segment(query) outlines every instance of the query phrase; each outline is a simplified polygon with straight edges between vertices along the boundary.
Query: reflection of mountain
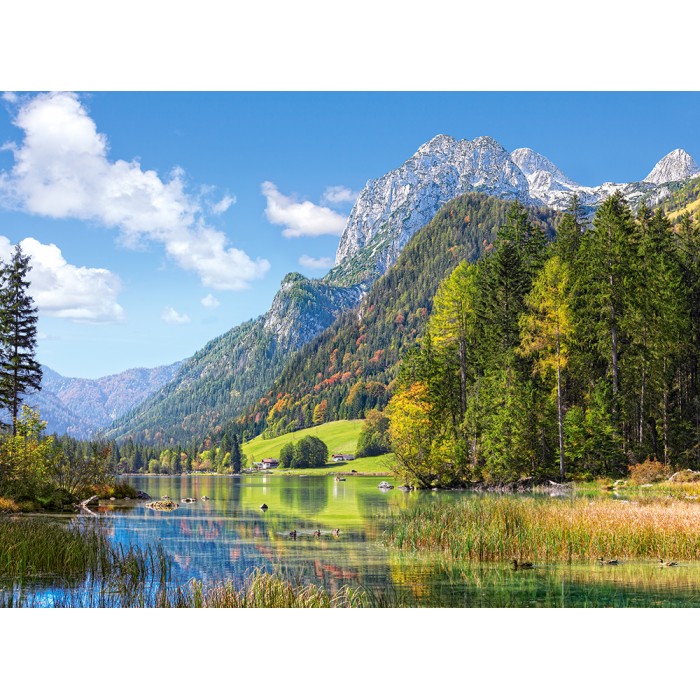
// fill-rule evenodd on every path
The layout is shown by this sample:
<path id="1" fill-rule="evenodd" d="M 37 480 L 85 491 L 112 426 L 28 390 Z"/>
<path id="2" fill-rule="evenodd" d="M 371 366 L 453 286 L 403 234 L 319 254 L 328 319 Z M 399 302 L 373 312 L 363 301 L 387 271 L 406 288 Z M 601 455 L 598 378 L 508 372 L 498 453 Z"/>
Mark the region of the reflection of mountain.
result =
<path id="1" fill-rule="evenodd" d="M 178 501 L 182 498 L 208 496 L 210 500 L 183 504 L 173 513 L 159 513 L 135 505 L 129 511 L 115 510 L 111 519 L 117 541 L 159 542 L 174 559 L 176 573 L 182 580 L 201 578 L 209 581 L 231 579 L 239 584 L 255 568 L 280 572 L 293 581 L 322 584 L 333 593 L 344 585 L 390 585 L 390 578 L 385 549 L 374 544 L 376 512 L 366 518 L 357 511 L 357 490 L 375 494 L 375 480 L 355 480 L 339 483 L 328 477 L 288 478 L 268 475 L 251 477 L 136 477 L 132 480 L 135 486 L 155 496 L 168 495 Z M 289 539 L 288 532 L 296 528 L 300 534 L 296 540 Z M 333 537 L 331 530 L 340 526 L 342 534 L 340 538 Z M 318 527 L 323 533 L 319 540 L 312 535 Z M 259 509 L 264 501 L 269 507 L 265 513 Z M 385 501 L 378 504 L 381 510 L 387 509 Z"/>

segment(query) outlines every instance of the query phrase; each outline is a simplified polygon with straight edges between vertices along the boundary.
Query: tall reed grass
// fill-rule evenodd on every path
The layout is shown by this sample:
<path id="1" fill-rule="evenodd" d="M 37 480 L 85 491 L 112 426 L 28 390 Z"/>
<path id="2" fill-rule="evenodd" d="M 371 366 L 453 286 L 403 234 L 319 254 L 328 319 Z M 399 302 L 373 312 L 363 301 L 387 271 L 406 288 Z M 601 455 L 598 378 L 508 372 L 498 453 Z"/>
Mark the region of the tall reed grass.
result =
<path id="1" fill-rule="evenodd" d="M 377 600 L 365 592 L 344 587 L 332 593 L 314 584 L 293 583 L 276 574 L 254 570 L 239 587 L 230 581 L 208 584 L 193 580 L 182 584 L 173 579 L 171 561 L 161 547 L 112 544 L 99 524 L 91 520 L 65 523 L 38 517 L 0 517 L 0 607 L 108 607 L 267 608 L 304 608 L 368 607 L 377 605 Z"/>
<path id="2" fill-rule="evenodd" d="M 562 561 L 621 558 L 637 559 L 654 558 L 690 560 L 700 558 L 700 504 L 675 500 L 638 503 L 609 500 L 524 498 L 487 496 L 462 499 L 458 502 L 421 504 L 400 514 L 387 531 L 386 540 L 389 545 L 405 551 L 438 551 L 462 560 L 481 562 L 519 560 Z"/>

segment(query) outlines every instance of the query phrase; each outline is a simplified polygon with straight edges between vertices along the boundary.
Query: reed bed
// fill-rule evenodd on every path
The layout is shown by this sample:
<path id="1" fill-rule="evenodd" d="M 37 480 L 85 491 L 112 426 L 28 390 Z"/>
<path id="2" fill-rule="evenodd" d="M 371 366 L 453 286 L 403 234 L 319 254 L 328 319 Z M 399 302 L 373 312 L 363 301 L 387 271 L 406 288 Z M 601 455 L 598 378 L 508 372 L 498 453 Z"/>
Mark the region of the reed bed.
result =
<path id="1" fill-rule="evenodd" d="M 14 578 L 52 575 L 58 577 L 73 577 L 94 572 L 105 562 L 109 552 L 109 546 L 104 536 L 99 530 L 68 526 L 62 523 L 43 520 L 39 518 L 9 517 L 0 517 L 0 576 Z"/>
<path id="2" fill-rule="evenodd" d="M 238 587 L 231 581 L 207 585 L 199 581 L 191 581 L 187 587 L 171 592 L 164 603 L 171 607 L 214 608 L 351 608 L 368 607 L 373 602 L 365 593 L 344 586 L 334 593 L 314 584 L 295 584 L 277 575 L 262 571 L 256 570 L 247 577 L 242 587 Z"/>
<path id="3" fill-rule="evenodd" d="M 127 603 L 131 597 L 146 599 L 153 598 L 152 591 L 165 588 L 170 576 L 171 564 L 160 547 L 142 547 L 111 543 L 103 529 L 96 522 L 76 520 L 68 523 L 36 517 L 20 517 L 0 517 L 0 577 L 4 582 L 0 606 L 15 606 L 28 596 L 32 599 L 56 604 L 83 596 L 88 589 L 92 597 L 108 605 L 110 596 L 122 597 Z M 35 593 L 40 589 L 53 591 L 49 596 L 43 592 Z"/>
<path id="4" fill-rule="evenodd" d="M 367 593 L 344 587 L 332 593 L 314 584 L 292 583 L 280 575 L 254 570 L 239 587 L 230 581 L 207 584 L 195 580 L 182 584 L 173 580 L 171 560 L 160 547 L 112 544 L 99 524 L 92 521 L 73 521 L 69 523 L 35 517 L 0 517 L 0 581 L 0 607 L 125 607 L 250 608 L 339 608 L 376 606 L 377 602 Z"/>
<path id="5" fill-rule="evenodd" d="M 455 558 L 476 562 L 508 561 L 512 559 L 544 561 L 574 561 L 621 558 L 632 559 L 660 558 L 690 560 L 700 558 L 700 504 L 690 501 L 671 500 L 646 502 L 576 499 L 567 500 L 512 497 L 468 497 L 457 502 L 422 504 L 409 511 L 401 513 L 387 531 L 386 540 L 389 545 L 405 551 L 438 551 Z"/>

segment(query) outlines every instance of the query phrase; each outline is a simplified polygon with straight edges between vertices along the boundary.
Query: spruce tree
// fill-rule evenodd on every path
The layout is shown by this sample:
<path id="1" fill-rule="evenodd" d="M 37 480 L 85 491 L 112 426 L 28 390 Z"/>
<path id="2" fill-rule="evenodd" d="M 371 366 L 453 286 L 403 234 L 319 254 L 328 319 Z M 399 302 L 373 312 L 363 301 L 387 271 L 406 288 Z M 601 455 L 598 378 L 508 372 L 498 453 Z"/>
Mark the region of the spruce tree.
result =
<path id="1" fill-rule="evenodd" d="M 234 432 L 230 454 L 231 452 L 231 465 L 234 473 L 240 473 L 242 465 L 242 455 L 239 441 L 237 436 Z"/>
<path id="2" fill-rule="evenodd" d="M 34 358 L 36 345 L 37 321 L 37 310 L 32 298 L 28 293 L 29 283 L 27 275 L 31 269 L 29 256 L 23 255 L 21 247 L 18 243 L 9 263 L 2 268 L 0 282 L 0 403 L 9 410 L 12 417 L 13 436 L 16 433 L 16 425 L 22 402 L 21 397 L 31 391 L 38 391 L 41 385 L 42 371 L 39 364 Z"/>

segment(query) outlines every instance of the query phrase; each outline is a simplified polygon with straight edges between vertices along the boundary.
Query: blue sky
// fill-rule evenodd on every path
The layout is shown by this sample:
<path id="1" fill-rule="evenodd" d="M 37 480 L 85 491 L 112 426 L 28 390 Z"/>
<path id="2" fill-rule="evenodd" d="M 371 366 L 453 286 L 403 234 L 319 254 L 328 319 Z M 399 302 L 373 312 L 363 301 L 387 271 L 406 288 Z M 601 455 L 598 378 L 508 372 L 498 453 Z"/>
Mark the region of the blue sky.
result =
<path id="1" fill-rule="evenodd" d="M 700 161 L 700 95 L 696 93 L 395 93 L 136 93 L 5 93 L 0 109 L 0 215 L 0 253 L 21 240 L 36 261 L 32 290 L 40 306 L 38 359 L 66 376 L 96 377 L 139 366 L 154 366 L 185 358 L 234 325 L 266 311 L 282 277 L 293 269 L 313 277 L 324 275 L 355 196 L 367 180 L 395 168 L 438 132 L 469 139 L 489 134 L 509 150 L 527 146 L 547 156 L 570 177 L 584 185 L 641 180 L 666 153 L 680 146 Z"/>

